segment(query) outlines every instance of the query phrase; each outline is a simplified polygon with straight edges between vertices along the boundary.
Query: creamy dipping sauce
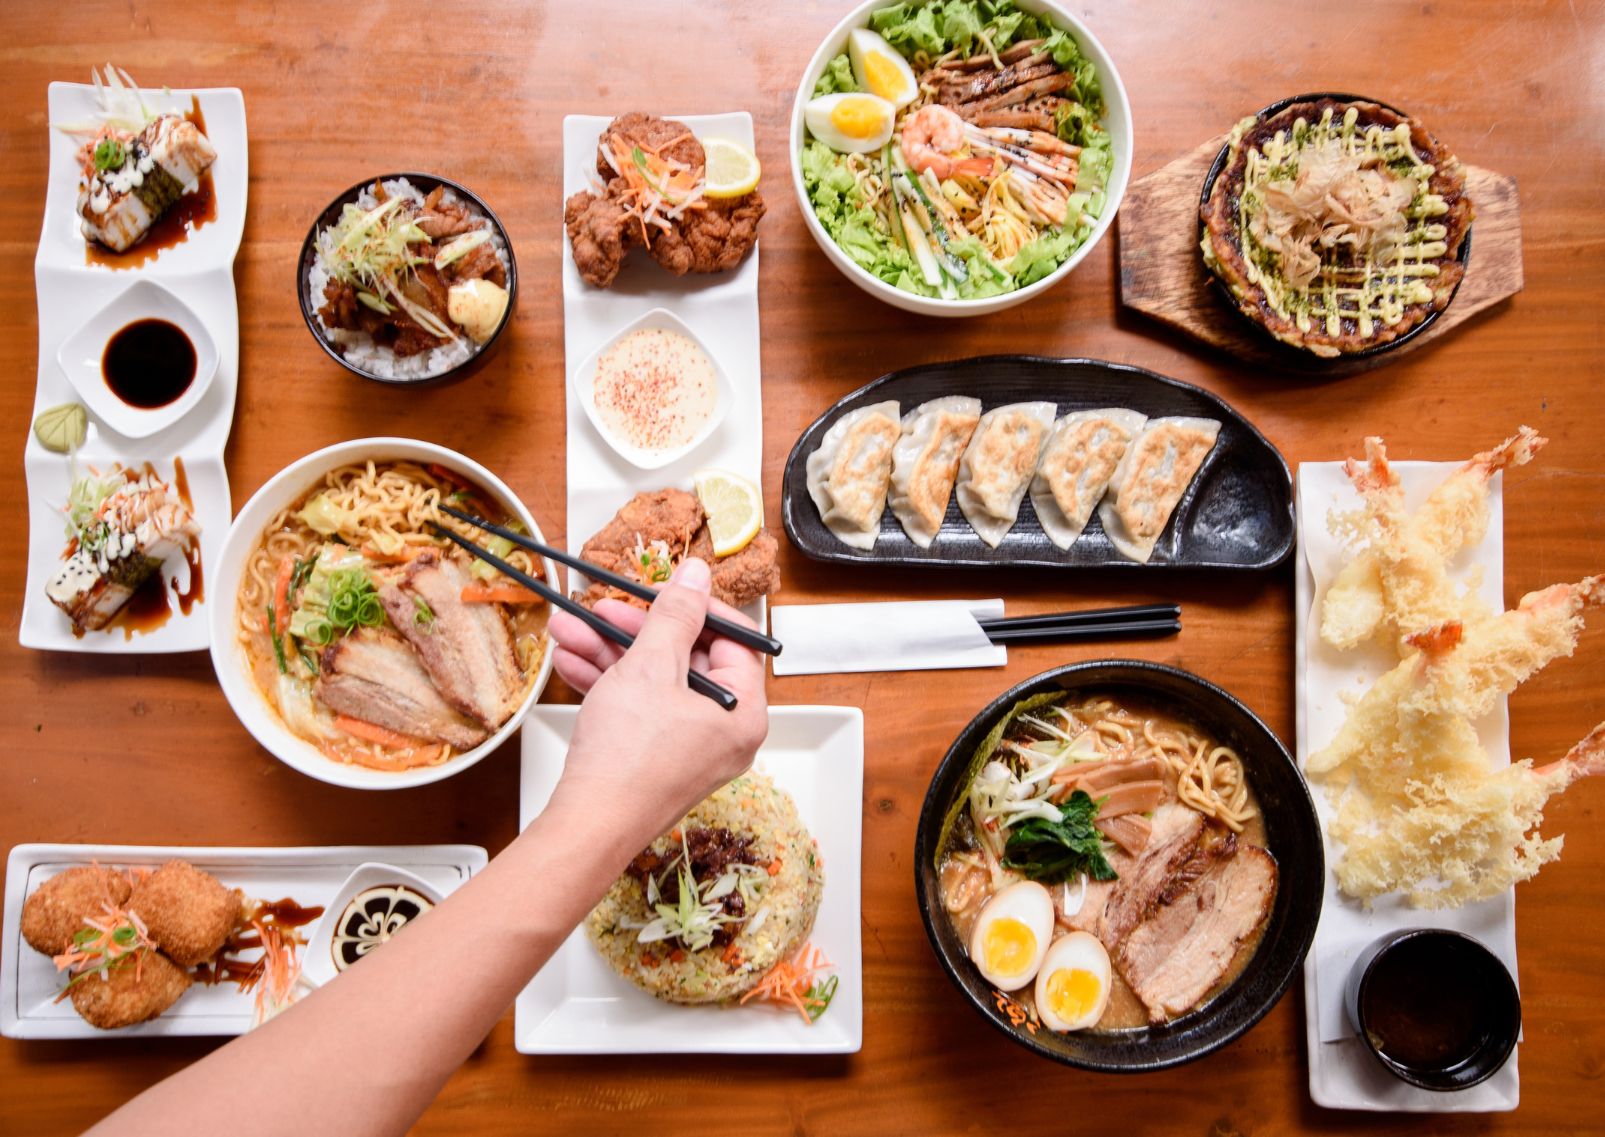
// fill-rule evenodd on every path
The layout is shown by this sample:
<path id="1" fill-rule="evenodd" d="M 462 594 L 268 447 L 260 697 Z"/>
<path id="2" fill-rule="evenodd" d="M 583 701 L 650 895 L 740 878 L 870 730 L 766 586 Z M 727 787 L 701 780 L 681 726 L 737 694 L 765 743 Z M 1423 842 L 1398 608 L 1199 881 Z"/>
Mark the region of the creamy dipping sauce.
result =
<path id="1" fill-rule="evenodd" d="M 594 402 L 598 419 L 609 434 L 641 450 L 668 450 L 689 444 L 711 418 L 716 406 L 717 382 L 713 364 L 701 347 L 684 334 L 668 329 L 642 327 L 619 340 L 599 356 L 593 380 Z"/>

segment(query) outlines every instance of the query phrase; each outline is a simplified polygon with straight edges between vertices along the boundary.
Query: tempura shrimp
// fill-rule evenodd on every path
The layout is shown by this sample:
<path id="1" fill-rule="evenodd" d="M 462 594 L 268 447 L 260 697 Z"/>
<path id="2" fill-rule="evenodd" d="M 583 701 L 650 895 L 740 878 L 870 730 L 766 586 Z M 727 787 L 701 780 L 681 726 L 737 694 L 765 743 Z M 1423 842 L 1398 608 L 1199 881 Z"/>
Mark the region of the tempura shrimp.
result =
<path id="1" fill-rule="evenodd" d="M 928 170 L 941 181 L 961 173 L 982 174 L 991 172 L 993 163 L 990 159 L 973 157 L 959 153 L 966 146 L 966 124 L 958 114 L 939 104 L 930 104 L 919 109 L 905 121 L 900 133 L 900 147 L 904 158 L 913 170 L 922 173 Z"/>

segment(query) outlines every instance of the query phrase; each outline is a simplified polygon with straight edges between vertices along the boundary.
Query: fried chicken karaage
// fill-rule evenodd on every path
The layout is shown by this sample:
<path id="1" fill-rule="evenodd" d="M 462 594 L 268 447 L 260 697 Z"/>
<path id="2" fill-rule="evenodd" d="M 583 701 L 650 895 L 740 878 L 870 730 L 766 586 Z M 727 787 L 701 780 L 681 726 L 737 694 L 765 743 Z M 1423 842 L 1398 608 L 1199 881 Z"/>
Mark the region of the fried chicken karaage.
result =
<path id="1" fill-rule="evenodd" d="M 705 151 L 685 124 L 634 111 L 613 120 L 600 137 L 596 167 L 599 186 L 572 194 L 565 203 L 564 220 L 576 266 L 584 281 L 599 289 L 611 286 L 631 248 L 641 246 L 668 271 L 675 274 L 725 272 L 739 264 L 756 243 L 758 224 L 767 208 L 757 190 L 738 197 L 714 199 L 704 196 Z"/>

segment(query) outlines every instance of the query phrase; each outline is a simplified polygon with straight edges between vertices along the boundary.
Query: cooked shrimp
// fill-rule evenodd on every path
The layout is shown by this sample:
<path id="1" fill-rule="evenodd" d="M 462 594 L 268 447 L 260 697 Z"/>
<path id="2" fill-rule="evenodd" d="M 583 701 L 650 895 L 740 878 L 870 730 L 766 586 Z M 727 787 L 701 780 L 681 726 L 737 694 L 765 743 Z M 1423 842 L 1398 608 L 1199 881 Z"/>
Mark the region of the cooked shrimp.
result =
<path id="1" fill-rule="evenodd" d="M 1375 519 L 1371 541 L 1337 576 L 1322 601 L 1322 636 L 1329 644 L 1347 650 L 1373 637 L 1384 622 L 1383 540 L 1401 528 L 1409 532 L 1403 556 L 1394 559 L 1391 575 L 1403 579 L 1414 573 L 1417 584 L 1426 586 L 1426 609 L 1414 612 L 1407 604 L 1396 631 L 1402 638 L 1431 629 L 1435 622 L 1452 613 L 1456 600 L 1443 596 L 1448 580 L 1430 569 L 1433 558 L 1444 562 L 1463 548 L 1478 543 L 1486 533 L 1488 488 L 1494 473 L 1525 464 L 1547 441 L 1525 425 L 1517 435 L 1467 461 L 1434 490 L 1419 511 L 1404 520 L 1402 493 L 1379 440 L 1367 440 L 1368 463 L 1351 463 L 1350 476 L 1367 499 L 1367 520 Z M 1422 565 L 1429 566 L 1424 580 Z M 1466 597 L 1457 601 L 1464 609 Z"/>
<path id="2" fill-rule="evenodd" d="M 930 170 L 938 179 L 944 180 L 959 174 L 982 174 L 992 172 L 991 159 L 973 157 L 959 153 L 966 146 L 966 127 L 963 119 L 946 107 L 934 103 L 922 107 L 906 119 L 900 133 L 900 146 L 904 157 L 911 168 L 920 173 Z"/>

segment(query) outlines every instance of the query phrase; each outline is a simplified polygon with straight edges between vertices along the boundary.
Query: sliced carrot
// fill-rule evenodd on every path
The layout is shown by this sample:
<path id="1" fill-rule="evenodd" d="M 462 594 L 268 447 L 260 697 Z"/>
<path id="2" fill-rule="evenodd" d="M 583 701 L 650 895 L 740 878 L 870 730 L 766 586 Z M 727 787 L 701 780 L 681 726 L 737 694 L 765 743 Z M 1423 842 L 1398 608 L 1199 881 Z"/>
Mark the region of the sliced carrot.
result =
<path id="1" fill-rule="evenodd" d="M 398 551 L 391 553 L 382 552 L 371 544 L 363 544 L 358 550 L 365 558 L 382 563 L 407 563 L 433 547 L 421 544 L 405 544 Z"/>
<path id="2" fill-rule="evenodd" d="M 288 592 L 294 569 L 293 558 L 287 555 L 281 560 L 274 586 L 274 607 L 276 628 L 280 635 L 286 635 L 290 619 L 288 600 Z"/>
<path id="3" fill-rule="evenodd" d="M 428 463 L 425 468 L 435 476 L 463 490 L 472 490 L 472 486 L 459 474 L 437 463 Z"/>
<path id="4" fill-rule="evenodd" d="M 643 951 L 640 958 L 643 965 L 654 969 L 660 965 L 660 961 L 656 955 L 649 951 Z"/>
<path id="5" fill-rule="evenodd" d="M 721 960 L 734 969 L 739 967 L 744 960 L 736 942 L 732 941 L 721 954 Z"/>
<path id="6" fill-rule="evenodd" d="M 683 961 L 686 954 L 683 949 L 676 948 L 670 954 L 668 958 L 669 962 L 677 964 Z"/>
<path id="7" fill-rule="evenodd" d="M 678 827 L 676 827 L 670 831 L 668 835 L 671 840 L 678 842 L 682 840 L 682 830 Z"/>
<path id="8" fill-rule="evenodd" d="M 773 877 L 778 875 L 782 868 L 782 862 L 780 858 L 777 858 L 768 863 L 766 870 L 769 876 Z"/>
<path id="9" fill-rule="evenodd" d="M 348 715 L 336 715 L 334 722 L 337 727 L 359 738 L 385 746 L 395 748 L 410 748 L 423 745 L 424 741 Z"/>
<path id="10" fill-rule="evenodd" d="M 499 603 L 515 605 L 541 603 L 541 597 L 531 590 L 521 585 L 512 584 L 494 585 L 468 585 L 462 591 L 459 598 L 465 603 Z"/>

